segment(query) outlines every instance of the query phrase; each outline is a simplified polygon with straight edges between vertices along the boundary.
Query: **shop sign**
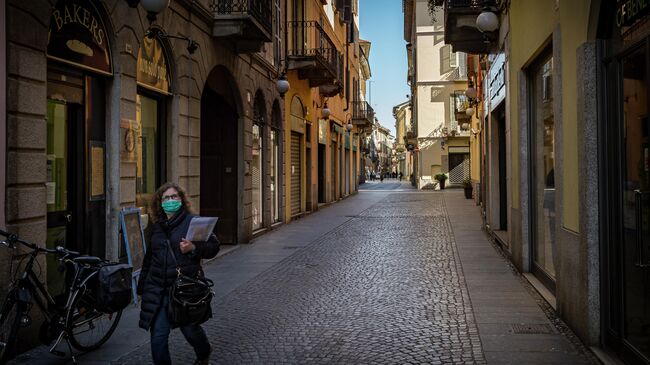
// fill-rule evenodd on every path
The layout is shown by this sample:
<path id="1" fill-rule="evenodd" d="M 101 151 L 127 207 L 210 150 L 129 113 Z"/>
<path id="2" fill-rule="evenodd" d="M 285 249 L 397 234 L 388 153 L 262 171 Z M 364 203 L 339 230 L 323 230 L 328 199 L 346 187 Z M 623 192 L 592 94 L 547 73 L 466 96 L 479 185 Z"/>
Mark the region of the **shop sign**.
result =
<path id="1" fill-rule="evenodd" d="M 487 81 L 487 90 L 489 93 L 488 99 L 490 102 L 490 111 L 492 111 L 501 101 L 505 99 L 506 88 L 505 87 L 506 74 L 505 61 L 505 54 L 503 53 L 496 56 L 488 73 Z"/>
<path id="2" fill-rule="evenodd" d="M 170 94 L 169 70 L 167 61 L 164 50 L 158 38 L 153 38 L 145 37 L 138 52 L 137 69 L 137 81 L 139 85 L 166 94 Z"/>
<path id="3" fill-rule="evenodd" d="M 63 0 L 57 2 L 51 16 L 48 37 L 48 47 L 47 51 L 48 57 L 86 69 L 105 74 L 112 75 L 110 51 L 106 29 L 99 13 L 91 1 L 85 0 Z"/>
<path id="4" fill-rule="evenodd" d="M 650 0 L 617 0 L 616 23 L 618 27 L 629 26 L 637 20 L 648 14 L 650 10 Z"/>
<path id="5" fill-rule="evenodd" d="M 327 119 L 319 119 L 318 130 L 318 142 L 321 144 L 326 144 L 327 142 L 327 134 L 328 126 L 329 124 Z"/>

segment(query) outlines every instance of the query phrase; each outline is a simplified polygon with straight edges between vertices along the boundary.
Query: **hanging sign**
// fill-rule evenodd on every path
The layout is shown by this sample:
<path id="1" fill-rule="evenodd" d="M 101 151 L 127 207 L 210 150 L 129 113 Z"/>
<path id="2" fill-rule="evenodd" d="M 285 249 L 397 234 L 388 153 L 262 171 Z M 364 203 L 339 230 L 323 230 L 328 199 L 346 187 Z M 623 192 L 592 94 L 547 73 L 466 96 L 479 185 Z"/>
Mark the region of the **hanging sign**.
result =
<path id="1" fill-rule="evenodd" d="M 49 58 L 57 60 L 104 74 L 112 75 L 110 51 L 106 30 L 101 17 L 92 2 L 87 0 L 62 0 L 57 2 L 51 16 L 48 37 L 48 46 L 47 53 Z"/>
<path id="2" fill-rule="evenodd" d="M 150 89 L 170 95 L 170 83 L 169 78 L 168 65 L 163 48 L 158 38 L 152 38 L 144 37 L 143 41 L 138 52 L 137 67 L 137 80 L 138 84 Z"/>
<path id="3" fill-rule="evenodd" d="M 633 24 L 637 20 L 648 14 L 650 11 L 650 0 L 617 0 L 616 23 L 618 27 L 627 26 Z"/>
<path id="4" fill-rule="evenodd" d="M 318 142 L 321 144 L 326 144 L 327 142 L 327 138 L 328 120 L 324 119 L 319 119 L 318 130 Z"/>
<path id="5" fill-rule="evenodd" d="M 501 53 L 495 57 L 491 67 L 488 72 L 488 76 L 486 80 L 488 86 L 486 91 L 490 94 L 488 99 L 490 103 L 490 111 L 494 110 L 505 98 L 506 90 L 505 86 L 506 84 L 506 71 L 505 54 Z"/>

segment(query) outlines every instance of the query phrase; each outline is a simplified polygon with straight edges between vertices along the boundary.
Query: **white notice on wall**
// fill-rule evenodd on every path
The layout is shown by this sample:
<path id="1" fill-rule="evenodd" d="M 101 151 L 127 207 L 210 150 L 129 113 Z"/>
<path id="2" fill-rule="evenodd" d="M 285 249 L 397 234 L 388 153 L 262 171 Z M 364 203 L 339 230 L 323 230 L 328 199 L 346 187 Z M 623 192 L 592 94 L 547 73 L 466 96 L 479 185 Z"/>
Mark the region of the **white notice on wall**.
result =
<path id="1" fill-rule="evenodd" d="M 46 195 L 47 204 L 55 204 L 56 190 L 56 183 L 54 182 L 46 182 L 46 187 L 47 197 Z"/>

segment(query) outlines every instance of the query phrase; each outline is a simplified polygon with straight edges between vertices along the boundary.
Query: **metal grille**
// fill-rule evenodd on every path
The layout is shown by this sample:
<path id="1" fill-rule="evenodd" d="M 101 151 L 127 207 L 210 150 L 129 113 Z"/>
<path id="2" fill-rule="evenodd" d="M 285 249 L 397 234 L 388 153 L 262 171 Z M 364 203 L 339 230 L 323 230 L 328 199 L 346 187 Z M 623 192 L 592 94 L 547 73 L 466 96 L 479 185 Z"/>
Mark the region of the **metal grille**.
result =
<path id="1" fill-rule="evenodd" d="M 272 32 L 272 15 L 271 0 L 211 0 L 210 7 L 216 15 L 222 15 L 245 14 L 252 16 L 256 20 L 270 33 Z"/>
<path id="2" fill-rule="evenodd" d="M 465 158 L 462 163 L 453 168 L 449 173 L 449 182 L 454 184 L 458 183 L 459 184 L 463 182 L 467 178 L 469 178 L 470 162 L 469 158 Z"/>
<path id="3" fill-rule="evenodd" d="M 514 334 L 551 334 L 555 332 L 552 326 L 548 324 L 512 324 L 511 329 Z"/>
<path id="4" fill-rule="evenodd" d="M 343 62 L 343 58 L 336 48 L 333 42 L 321 26 L 317 21 L 287 21 L 289 42 L 288 47 L 288 53 L 289 57 L 313 57 L 319 60 L 336 78 L 342 76 Z"/>

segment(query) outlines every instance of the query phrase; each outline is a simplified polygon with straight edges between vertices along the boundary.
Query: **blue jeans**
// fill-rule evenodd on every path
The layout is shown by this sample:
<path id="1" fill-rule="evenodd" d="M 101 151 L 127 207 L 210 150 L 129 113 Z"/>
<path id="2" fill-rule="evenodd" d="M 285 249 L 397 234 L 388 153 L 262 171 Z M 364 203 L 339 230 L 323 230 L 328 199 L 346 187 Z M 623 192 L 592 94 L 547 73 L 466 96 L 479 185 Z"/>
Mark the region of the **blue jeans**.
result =
<path id="1" fill-rule="evenodd" d="M 169 295 L 164 295 L 162 299 L 162 305 L 152 321 L 151 332 L 151 346 L 153 363 L 157 365 L 160 364 L 171 364 L 168 340 L 171 330 L 171 326 L 168 319 L 166 309 L 169 302 Z M 197 359 L 204 359 L 208 357 L 211 351 L 211 347 L 204 331 L 200 325 L 189 325 L 180 327 L 181 331 L 188 342 L 194 349 Z"/>

